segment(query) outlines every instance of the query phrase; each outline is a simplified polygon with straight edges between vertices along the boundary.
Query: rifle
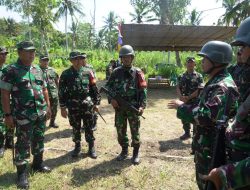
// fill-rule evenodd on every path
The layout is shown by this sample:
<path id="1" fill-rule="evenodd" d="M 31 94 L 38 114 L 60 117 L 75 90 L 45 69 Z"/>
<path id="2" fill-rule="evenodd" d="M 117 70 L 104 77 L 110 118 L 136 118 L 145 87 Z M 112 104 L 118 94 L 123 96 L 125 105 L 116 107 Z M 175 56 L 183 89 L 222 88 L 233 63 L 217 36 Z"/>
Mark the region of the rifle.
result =
<path id="1" fill-rule="evenodd" d="M 139 116 L 141 116 L 144 120 L 145 118 L 145 117 L 139 114 L 139 110 L 133 105 L 128 102 L 122 98 L 120 94 L 117 93 L 114 95 L 107 89 L 105 87 L 101 87 L 100 89 L 100 93 L 103 92 L 105 93 L 113 99 L 115 99 L 119 105 L 121 109 L 126 111 L 130 111 L 138 115 Z"/>
<path id="2" fill-rule="evenodd" d="M 225 164 L 226 162 L 226 154 L 225 135 L 226 127 L 228 126 L 228 122 L 229 118 L 227 111 L 228 109 L 229 111 L 232 101 L 231 91 L 229 88 L 226 98 L 226 100 L 223 114 L 221 119 L 216 122 L 216 135 L 213 147 L 213 151 L 210 169 L 210 171 L 213 169 Z M 212 181 L 207 181 L 205 186 L 205 190 L 215 190 L 216 188 Z"/>

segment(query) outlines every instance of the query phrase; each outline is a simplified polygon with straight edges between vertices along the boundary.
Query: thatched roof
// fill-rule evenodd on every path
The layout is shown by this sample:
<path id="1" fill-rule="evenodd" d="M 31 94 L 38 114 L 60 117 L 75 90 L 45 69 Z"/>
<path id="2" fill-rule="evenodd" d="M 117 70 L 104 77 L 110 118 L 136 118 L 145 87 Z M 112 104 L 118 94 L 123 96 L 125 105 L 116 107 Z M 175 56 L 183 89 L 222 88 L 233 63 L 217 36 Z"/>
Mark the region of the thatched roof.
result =
<path id="1" fill-rule="evenodd" d="M 163 25 L 141 24 L 122 24 L 121 31 L 122 29 L 123 44 L 127 44 L 132 45 L 135 50 L 154 51 L 199 51 L 201 48 L 207 41 L 214 40 L 226 41 L 231 39 L 235 35 L 237 27 L 213 26 L 193 26 L 171 25 Z"/>

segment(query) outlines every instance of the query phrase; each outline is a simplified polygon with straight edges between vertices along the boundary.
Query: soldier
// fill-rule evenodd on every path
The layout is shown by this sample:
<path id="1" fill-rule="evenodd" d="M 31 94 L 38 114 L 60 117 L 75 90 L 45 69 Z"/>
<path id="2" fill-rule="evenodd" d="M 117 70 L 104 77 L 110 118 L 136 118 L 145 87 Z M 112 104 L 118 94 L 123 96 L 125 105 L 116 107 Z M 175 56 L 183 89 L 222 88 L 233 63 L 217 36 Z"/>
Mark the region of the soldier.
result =
<path id="1" fill-rule="evenodd" d="M 13 136 L 13 134 L 10 129 L 9 131 L 6 127 L 4 123 L 4 116 L 1 103 L 0 101 L 0 158 L 4 156 L 4 154 L 5 148 L 13 148 L 12 140 Z M 4 69 L 4 64 L 6 61 L 6 59 L 8 52 L 7 52 L 5 47 L 0 47 L 0 76 L 1 78 L 3 67 Z M 4 140 L 5 142 L 5 147 L 4 145 Z M 0 96 L 1 98 L 1 93 Z"/>
<path id="2" fill-rule="evenodd" d="M 31 152 L 34 156 L 32 167 L 33 171 L 42 172 L 50 172 L 50 168 L 44 165 L 43 161 L 44 143 L 44 137 L 46 117 L 50 117 L 50 107 L 48 93 L 41 69 L 37 66 L 31 65 L 35 57 L 35 47 L 31 41 L 23 41 L 17 44 L 18 58 L 16 63 L 4 68 L 0 83 L 2 102 L 6 125 L 11 128 L 16 128 L 16 132 L 17 140 L 15 146 L 15 162 L 17 169 L 17 187 L 23 189 L 29 189 L 29 184 L 27 176 L 28 174 L 28 160 L 30 156 L 30 146 L 31 148 Z M 13 108 L 11 111 L 10 102 L 10 94 L 12 99 Z"/>
<path id="3" fill-rule="evenodd" d="M 59 101 L 61 109 L 61 115 L 65 118 L 69 117 L 70 124 L 73 128 L 73 142 L 75 143 L 75 147 L 72 153 L 72 157 L 78 157 L 80 153 L 81 149 L 81 121 L 83 121 L 85 128 L 85 138 L 89 145 L 88 155 L 92 158 L 97 158 L 94 146 L 94 140 L 95 140 L 92 128 L 94 120 L 93 116 L 93 112 L 98 110 L 98 106 L 100 103 L 100 97 L 96 83 L 94 73 L 90 70 L 82 66 L 85 55 L 77 51 L 75 52 L 70 52 L 69 59 L 72 64 L 72 66 L 64 71 L 61 76 L 59 82 Z"/>
<path id="4" fill-rule="evenodd" d="M 205 186 L 205 181 L 201 177 L 201 176 L 209 173 L 210 164 L 213 150 L 212 146 L 215 139 L 216 125 L 216 120 L 220 119 L 224 113 L 231 117 L 235 111 L 237 104 L 238 93 L 237 88 L 230 74 L 228 73 L 226 68 L 232 60 L 232 49 L 230 45 L 224 42 L 218 41 L 208 41 L 202 48 L 198 55 L 202 56 L 202 68 L 204 73 L 208 74 L 209 80 L 206 84 L 199 98 L 199 103 L 191 104 L 184 104 L 184 102 L 179 100 L 172 100 L 168 105 L 168 107 L 177 109 L 177 117 L 186 121 L 195 123 L 197 130 L 194 138 L 195 158 L 196 178 L 199 189 L 203 190 Z M 232 100 L 225 111 L 225 104 L 228 99 Z"/>
<path id="5" fill-rule="evenodd" d="M 143 72 L 139 69 L 132 66 L 132 62 L 135 56 L 133 48 L 129 45 L 125 45 L 120 48 L 119 56 L 123 65 L 115 69 L 112 73 L 106 85 L 109 91 L 120 94 L 123 99 L 127 101 L 138 109 L 140 113 L 138 114 L 142 114 L 146 106 L 146 96 L 147 92 L 146 87 L 147 85 L 144 76 Z M 126 159 L 128 155 L 128 150 L 129 142 L 127 134 L 127 119 L 129 123 L 132 138 L 133 156 L 131 160 L 133 164 L 139 164 L 139 158 L 140 136 L 139 130 L 140 126 L 140 116 L 129 111 L 123 111 L 119 109 L 119 105 L 115 99 L 111 99 L 111 103 L 115 111 L 115 126 L 117 130 L 118 137 L 118 141 L 122 148 L 121 154 L 117 158 L 118 162 L 119 161 Z"/>
<path id="6" fill-rule="evenodd" d="M 51 115 L 49 127 L 57 128 L 59 127 L 55 122 L 56 117 L 57 113 L 58 101 L 58 89 L 59 77 L 55 70 L 51 67 L 47 66 L 49 65 L 49 59 L 48 55 L 41 55 L 40 58 L 40 68 L 42 69 L 46 83 L 47 83 L 47 87 L 49 95 L 50 104 L 51 108 Z"/>
<path id="7" fill-rule="evenodd" d="M 187 57 L 186 61 L 186 65 L 187 71 L 178 77 L 176 89 L 177 90 L 177 94 L 180 100 L 187 104 L 191 104 L 197 100 L 199 89 L 200 85 L 201 87 L 203 83 L 203 78 L 201 74 L 195 71 L 195 65 L 196 65 L 194 57 Z M 190 133 L 191 123 L 187 122 L 186 122 L 182 120 L 183 127 L 184 131 L 184 134 L 181 136 L 180 137 L 181 140 L 185 140 L 191 137 Z"/>

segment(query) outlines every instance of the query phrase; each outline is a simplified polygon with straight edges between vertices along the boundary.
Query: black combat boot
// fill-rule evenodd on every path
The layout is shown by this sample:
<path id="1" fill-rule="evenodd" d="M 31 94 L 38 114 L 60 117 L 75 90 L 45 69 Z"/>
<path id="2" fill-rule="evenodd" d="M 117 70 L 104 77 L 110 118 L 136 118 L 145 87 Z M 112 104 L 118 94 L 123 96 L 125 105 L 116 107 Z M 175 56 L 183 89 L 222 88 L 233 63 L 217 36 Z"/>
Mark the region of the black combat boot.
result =
<path id="1" fill-rule="evenodd" d="M 55 128 L 59 128 L 59 127 L 55 122 L 51 120 L 49 126 L 50 127 Z"/>
<path id="2" fill-rule="evenodd" d="M 6 136 L 5 147 L 7 149 L 12 149 L 14 145 L 13 144 L 13 136 Z"/>
<path id="3" fill-rule="evenodd" d="M 1 159 L 4 155 L 5 150 L 3 146 L 1 147 L 0 148 L 0 157 Z"/>
<path id="4" fill-rule="evenodd" d="M 116 161 L 121 161 L 126 159 L 128 155 L 128 148 L 129 147 L 126 146 L 122 147 L 122 151 L 121 152 L 116 159 L 118 160 Z"/>
<path id="5" fill-rule="evenodd" d="M 134 165 L 138 165 L 140 161 L 139 156 L 139 146 L 135 146 L 137 147 L 134 147 L 133 151 L 133 155 L 131 161 Z"/>
<path id="6" fill-rule="evenodd" d="M 71 156 L 74 158 L 78 157 L 81 150 L 81 146 L 80 142 L 76 142 L 78 143 L 75 143 L 75 147 L 73 151 L 72 152 Z"/>
<path id="7" fill-rule="evenodd" d="M 51 172 L 51 168 L 47 167 L 49 166 L 44 165 L 43 160 L 43 153 L 39 153 L 38 155 L 34 155 L 32 166 L 33 171 L 36 172 L 47 173 Z"/>
<path id="8" fill-rule="evenodd" d="M 180 135 L 180 140 L 186 140 L 190 138 L 191 138 L 190 132 L 189 131 L 185 131 L 185 132 L 181 137 Z"/>
<path id="9" fill-rule="evenodd" d="M 28 174 L 27 165 L 25 164 L 23 165 L 21 165 L 17 166 L 17 188 L 20 189 L 29 189 Z"/>
<path id="10" fill-rule="evenodd" d="M 95 159 L 97 158 L 97 156 L 94 145 L 94 142 L 90 142 L 89 145 L 88 155 L 92 158 Z"/>

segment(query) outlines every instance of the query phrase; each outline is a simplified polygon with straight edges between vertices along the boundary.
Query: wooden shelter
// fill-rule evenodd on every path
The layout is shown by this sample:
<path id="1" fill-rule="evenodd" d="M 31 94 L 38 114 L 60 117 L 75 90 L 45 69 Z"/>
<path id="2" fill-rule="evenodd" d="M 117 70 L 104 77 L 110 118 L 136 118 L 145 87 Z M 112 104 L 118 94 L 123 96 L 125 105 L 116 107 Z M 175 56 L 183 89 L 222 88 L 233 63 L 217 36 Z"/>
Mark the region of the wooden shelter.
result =
<path id="1" fill-rule="evenodd" d="M 212 40 L 228 41 L 235 35 L 237 27 L 215 26 L 195 26 L 173 25 L 147 24 L 122 24 L 121 31 L 122 29 L 123 44 L 127 44 L 132 45 L 135 50 L 152 51 L 199 51 L 204 44 L 209 41 Z"/>

